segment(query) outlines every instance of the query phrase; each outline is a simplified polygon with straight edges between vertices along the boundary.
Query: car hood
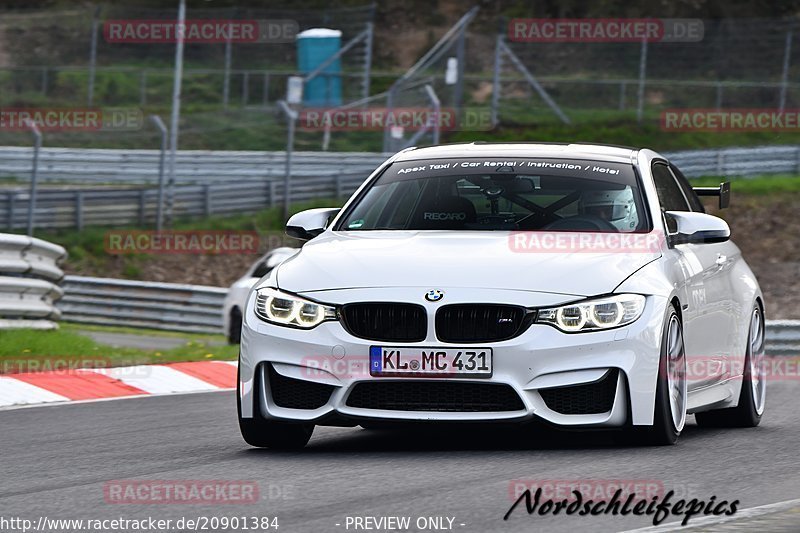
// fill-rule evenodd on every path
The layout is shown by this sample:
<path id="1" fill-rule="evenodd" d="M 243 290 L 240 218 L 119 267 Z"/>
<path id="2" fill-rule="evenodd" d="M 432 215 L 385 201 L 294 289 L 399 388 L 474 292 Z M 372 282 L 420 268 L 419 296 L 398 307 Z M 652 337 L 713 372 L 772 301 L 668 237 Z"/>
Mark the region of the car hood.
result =
<path id="1" fill-rule="evenodd" d="M 386 231 L 334 232 L 328 231 L 304 245 L 301 252 L 283 263 L 277 270 L 277 287 L 288 291 L 299 293 L 339 289 L 381 287 L 428 287 L 432 288 L 465 287 L 519 290 L 586 296 L 609 293 L 625 279 L 645 265 L 661 256 L 660 251 L 590 252 L 519 251 L 519 247 L 513 245 L 514 233 L 498 231 L 477 232 L 425 231 Z"/>

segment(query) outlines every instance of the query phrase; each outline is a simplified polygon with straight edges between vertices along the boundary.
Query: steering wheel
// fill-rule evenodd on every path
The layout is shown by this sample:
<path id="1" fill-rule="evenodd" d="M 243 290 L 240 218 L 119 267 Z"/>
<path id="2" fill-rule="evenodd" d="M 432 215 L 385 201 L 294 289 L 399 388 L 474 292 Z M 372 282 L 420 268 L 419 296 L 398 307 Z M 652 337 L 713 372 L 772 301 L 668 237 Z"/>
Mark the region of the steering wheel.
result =
<path id="1" fill-rule="evenodd" d="M 545 230 L 590 231 L 594 230 L 618 232 L 618 228 L 602 218 L 590 215 L 579 215 L 557 220 L 548 224 L 541 229 Z"/>

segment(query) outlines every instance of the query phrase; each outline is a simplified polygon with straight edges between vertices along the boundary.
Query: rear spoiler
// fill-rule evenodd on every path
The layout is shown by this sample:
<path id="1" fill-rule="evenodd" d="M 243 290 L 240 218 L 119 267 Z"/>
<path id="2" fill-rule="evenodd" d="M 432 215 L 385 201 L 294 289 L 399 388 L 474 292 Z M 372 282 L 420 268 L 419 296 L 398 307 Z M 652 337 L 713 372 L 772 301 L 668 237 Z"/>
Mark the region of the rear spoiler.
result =
<path id="1" fill-rule="evenodd" d="M 693 191 L 699 196 L 719 196 L 719 208 L 722 209 L 729 207 L 730 203 L 730 182 L 723 182 L 717 187 L 693 187 Z"/>

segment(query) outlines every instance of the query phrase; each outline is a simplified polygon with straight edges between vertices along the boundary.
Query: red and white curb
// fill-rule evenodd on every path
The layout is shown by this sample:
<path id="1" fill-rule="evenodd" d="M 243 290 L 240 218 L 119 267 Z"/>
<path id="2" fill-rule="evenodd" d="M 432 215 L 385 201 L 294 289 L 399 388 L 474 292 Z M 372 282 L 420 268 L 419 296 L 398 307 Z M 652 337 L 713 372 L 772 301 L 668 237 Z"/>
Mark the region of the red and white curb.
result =
<path id="1" fill-rule="evenodd" d="M 140 365 L 134 366 L 47 372 L 37 372 L 0 375 L 0 408 L 45 404 L 135 397 L 151 395 L 176 394 L 228 390 L 236 387 L 237 361 L 200 361 L 174 363 L 159 365 Z"/>

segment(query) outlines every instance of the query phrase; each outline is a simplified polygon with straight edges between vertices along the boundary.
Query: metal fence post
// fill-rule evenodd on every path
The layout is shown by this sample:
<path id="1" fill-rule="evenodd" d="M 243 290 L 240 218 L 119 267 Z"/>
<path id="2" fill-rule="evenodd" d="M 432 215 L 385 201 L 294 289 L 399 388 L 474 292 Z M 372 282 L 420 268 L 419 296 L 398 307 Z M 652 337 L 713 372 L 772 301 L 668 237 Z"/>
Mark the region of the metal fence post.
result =
<path id="1" fill-rule="evenodd" d="M 368 98 L 370 93 L 371 77 L 371 65 L 373 50 L 373 39 L 374 31 L 372 22 L 367 22 L 367 35 L 365 41 L 364 65 L 363 70 L 362 93 L 362 98 Z"/>
<path id="2" fill-rule="evenodd" d="M 138 211 L 139 223 L 140 226 L 144 226 L 146 218 L 146 197 L 147 189 L 141 189 L 139 192 L 139 207 Z"/>
<path id="3" fill-rule="evenodd" d="M 269 99 L 269 93 L 270 75 L 268 71 L 264 73 L 263 80 L 263 88 L 262 105 L 265 109 L 268 105 Z"/>
<path id="4" fill-rule="evenodd" d="M 35 139 L 32 166 L 27 223 L 27 235 L 32 237 L 35 224 L 35 214 L 37 194 L 38 167 L 39 155 L 42 143 L 42 135 L 37 126 L 33 121 L 29 120 L 26 122 L 33 133 Z"/>
<path id="5" fill-rule="evenodd" d="M 175 59 L 175 67 L 173 85 L 171 120 L 170 133 L 170 159 L 167 202 L 166 217 L 169 225 L 172 221 L 173 200 L 176 172 L 178 136 L 179 129 L 181 90 L 183 69 L 184 42 L 185 38 L 184 32 L 180 31 L 177 34 L 177 41 Z M 185 28 L 186 12 L 186 0 L 180 0 L 178 16 L 178 28 Z"/>
<path id="6" fill-rule="evenodd" d="M 79 231 L 83 230 L 84 225 L 83 220 L 83 191 L 76 191 L 75 196 L 75 219 L 76 229 Z"/>
<path id="7" fill-rule="evenodd" d="M 230 74 L 232 58 L 232 43 L 231 39 L 232 27 L 229 25 L 228 32 L 228 37 L 225 44 L 224 68 L 223 89 L 223 108 L 227 110 L 229 105 L 230 83 Z"/>
<path id="8" fill-rule="evenodd" d="M 42 68 L 42 81 L 41 92 L 43 96 L 47 95 L 49 79 L 48 81 L 48 69 L 46 66 Z"/>
<path id="9" fill-rule="evenodd" d="M 640 55 L 639 76 L 637 113 L 637 121 L 640 125 L 643 119 L 645 90 L 646 73 L 647 55 L 647 39 L 643 37 L 641 44 Z"/>
<path id="10" fill-rule="evenodd" d="M 249 99 L 249 71 L 245 71 L 243 74 L 242 89 L 242 107 L 246 107 Z"/>
<path id="11" fill-rule="evenodd" d="M 501 45 L 503 38 L 502 32 L 497 34 L 495 46 L 493 72 L 493 86 L 491 102 L 491 123 L 493 127 L 497 125 L 499 121 L 499 109 L 500 93 L 501 89 L 500 84 L 500 77 L 502 69 L 502 50 Z"/>
<path id="12" fill-rule="evenodd" d="M 151 115 L 150 119 L 159 130 L 161 135 L 161 142 L 159 162 L 158 198 L 157 204 L 156 227 L 157 231 L 161 231 L 163 227 L 163 223 L 165 176 L 165 162 L 167 146 L 167 129 L 159 115 Z"/>
<path id="13" fill-rule="evenodd" d="M 428 97 L 432 104 L 434 109 L 433 138 L 433 144 L 438 146 L 440 139 L 441 108 L 440 101 L 433 88 L 430 84 L 426 84 L 424 87 Z"/>
<path id="14" fill-rule="evenodd" d="M 7 226 L 10 231 L 13 231 L 14 227 L 15 211 L 15 201 L 16 193 L 12 191 L 7 193 L 7 210 L 8 222 Z"/>
<path id="15" fill-rule="evenodd" d="M 140 106 L 146 106 L 147 96 L 146 92 L 147 90 L 147 69 L 142 69 L 140 73 Z"/>
<path id="16" fill-rule="evenodd" d="M 89 73 L 88 86 L 88 104 L 91 108 L 93 104 L 96 68 L 97 56 L 97 45 L 98 39 L 99 21 L 98 19 L 102 8 L 99 5 L 94 12 L 92 22 L 92 29 L 90 51 Z"/>
<path id="17" fill-rule="evenodd" d="M 281 109 L 287 118 L 288 124 L 286 154 L 286 160 L 283 197 L 283 216 L 284 222 L 288 220 L 291 197 L 291 184 L 292 156 L 295 132 L 295 122 L 297 118 L 297 112 L 290 108 L 286 102 L 282 100 L 278 102 Z"/>
<path id="18" fill-rule="evenodd" d="M 335 198 L 338 199 L 342 198 L 343 194 L 342 192 L 341 171 L 334 176 L 334 178 Z"/>
<path id="19" fill-rule="evenodd" d="M 781 82 L 779 110 L 783 111 L 785 107 L 788 87 L 788 78 L 791 56 L 791 50 L 793 35 L 793 31 L 789 30 L 786 34 L 784 50 L 783 65 Z"/>
<path id="20" fill-rule="evenodd" d="M 269 207 L 272 208 L 277 204 L 276 199 L 276 184 L 275 180 L 270 180 L 268 184 L 269 196 Z"/>
<path id="21" fill-rule="evenodd" d="M 387 91 L 386 102 L 386 115 L 391 116 L 393 112 L 394 98 L 394 94 L 396 89 L 396 85 L 392 85 Z M 384 127 L 383 136 L 384 137 L 383 144 L 383 152 L 391 152 L 391 130 L 388 124 Z"/>
<path id="22" fill-rule="evenodd" d="M 460 31 L 456 43 L 457 76 L 458 78 L 453 90 L 453 106 L 460 115 L 460 113 L 463 95 L 465 50 L 465 40 L 466 26 L 463 26 Z"/>

